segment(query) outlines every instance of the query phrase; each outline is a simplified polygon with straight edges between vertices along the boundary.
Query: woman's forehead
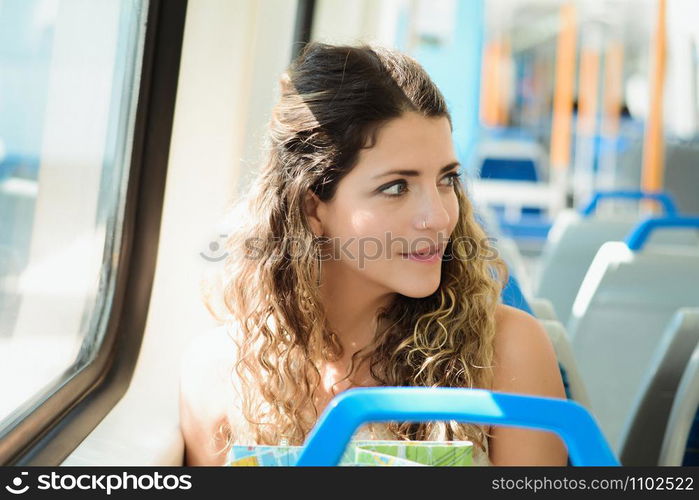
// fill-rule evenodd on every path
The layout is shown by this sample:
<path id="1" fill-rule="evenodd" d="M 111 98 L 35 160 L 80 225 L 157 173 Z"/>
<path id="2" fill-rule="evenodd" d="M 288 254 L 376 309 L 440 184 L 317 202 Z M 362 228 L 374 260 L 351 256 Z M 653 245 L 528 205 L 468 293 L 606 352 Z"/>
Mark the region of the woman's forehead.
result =
<path id="1" fill-rule="evenodd" d="M 359 154 L 358 162 L 355 168 L 357 175 L 377 175 L 384 171 L 388 171 L 394 168 L 421 170 L 441 167 L 455 160 L 455 156 L 449 121 L 446 117 L 425 117 L 416 113 L 406 113 L 400 117 L 390 120 L 378 129 L 375 144 L 369 148 L 362 149 Z"/>

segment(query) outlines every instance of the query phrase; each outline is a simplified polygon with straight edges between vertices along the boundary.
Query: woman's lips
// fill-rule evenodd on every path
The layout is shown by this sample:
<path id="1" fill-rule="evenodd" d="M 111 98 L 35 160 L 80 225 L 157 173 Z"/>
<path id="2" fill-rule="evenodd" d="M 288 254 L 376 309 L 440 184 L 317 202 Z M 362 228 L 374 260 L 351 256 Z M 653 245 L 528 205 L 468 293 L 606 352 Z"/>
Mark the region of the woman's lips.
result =
<path id="1" fill-rule="evenodd" d="M 407 254 L 403 253 L 399 254 L 404 258 L 413 261 L 427 263 L 432 263 L 437 262 L 442 260 L 443 248 L 439 246 L 437 249 L 429 253 L 425 254 L 411 253 Z"/>

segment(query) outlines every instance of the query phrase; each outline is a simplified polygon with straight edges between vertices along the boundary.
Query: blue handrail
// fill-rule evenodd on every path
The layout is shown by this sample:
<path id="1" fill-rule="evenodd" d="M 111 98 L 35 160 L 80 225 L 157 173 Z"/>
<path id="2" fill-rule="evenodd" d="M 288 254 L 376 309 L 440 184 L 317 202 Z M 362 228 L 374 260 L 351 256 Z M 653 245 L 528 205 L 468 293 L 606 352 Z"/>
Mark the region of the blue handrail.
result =
<path id="1" fill-rule="evenodd" d="M 633 251 L 640 251 L 653 231 L 660 228 L 695 228 L 699 229 L 699 216 L 685 217 L 687 216 L 670 216 L 668 217 L 650 217 L 645 219 L 632 229 L 625 241 L 629 249 Z"/>
<path id="2" fill-rule="evenodd" d="M 665 192 L 648 192 L 637 190 L 612 190 L 610 191 L 600 191 L 594 192 L 591 198 L 588 202 L 581 210 L 581 216 L 586 217 L 593 215 L 600 201 L 604 199 L 617 199 L 640 200 L 645 199 L 658 201 L 664 208 L 666 215 L 671 216 L 676 215 L 677 211 L 676 205 L 671 195 Z"/>
<path id="3" fill-rule="evenodd" d="M 329 466 L 337 464 L 356 429 L 365 422 L 405 421 L 420 422 L 436 420 L 455 420 L 474 423 L 526 427 L 556 432 L 566 443 L 571 461 L 574 465 L 599 466 L 610 466 L 619 464 L 594 419 L 587 410 L 577 403 L 558 399 L 500 393 L 477 389 L 446 388 L 386 387 L 347 390 L 332 400 L 309 436 L 296 466 Z"/>

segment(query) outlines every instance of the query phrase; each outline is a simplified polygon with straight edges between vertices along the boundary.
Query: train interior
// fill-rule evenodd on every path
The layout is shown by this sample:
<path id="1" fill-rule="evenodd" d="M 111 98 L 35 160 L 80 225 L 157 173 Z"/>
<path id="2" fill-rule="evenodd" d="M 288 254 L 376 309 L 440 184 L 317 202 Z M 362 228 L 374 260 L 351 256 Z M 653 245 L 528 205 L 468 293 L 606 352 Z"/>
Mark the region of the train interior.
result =
<path id="1" fill-rule="evenodd" d="M 0 463 L 7 465 L 184 465 L 184 445 L 178 422 L 178 375 L 182 352 L 194 336 L 216 325 L 202 301 L 202 280 L 220 273 L 228 228 L 227 207 L 249 187 L 262 159 L 266 127 L 278 93 L 278 77 L 308 41 L 381 45 L 405 51 L 423 65 L 446 97 L 452 115 L 454 143 L 478 217 L 512 274 L 502 300 L 537 317 L 554 345 L 567 396 L 593 414 L 613 454 L 622 465 L 699 465 L 699 24 L 699 3 L 692 0 L 114 0 L 0 0 Z"/>

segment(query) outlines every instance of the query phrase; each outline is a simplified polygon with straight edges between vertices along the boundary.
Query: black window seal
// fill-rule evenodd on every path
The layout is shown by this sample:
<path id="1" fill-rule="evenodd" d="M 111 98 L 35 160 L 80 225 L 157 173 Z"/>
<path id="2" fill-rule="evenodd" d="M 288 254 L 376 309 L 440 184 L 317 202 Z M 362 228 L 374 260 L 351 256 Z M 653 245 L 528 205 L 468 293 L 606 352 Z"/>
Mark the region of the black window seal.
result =
<path id="1" fill-rule="evenodd" d="M 291 57 L 292 61 L 299 55 L 307 43 L 311 42 L 313 24 L 316 2 L 315 0 L 298 0 L 292 45 Z"/>
<path id="2" fill-rule="evenodd" d="M 144 48 L 124 217 L 124 223 L 112 310 L 103 343 L 95 359 L 55 392 L 41 405 L 4 435 L 0 442 L 0 465 L 58 466 L 103 419 L 125 393 L 131 381 L 142 343 L 154 277 L 172 129 L 187 4 L 187 0 L 149 0 Z"/>

